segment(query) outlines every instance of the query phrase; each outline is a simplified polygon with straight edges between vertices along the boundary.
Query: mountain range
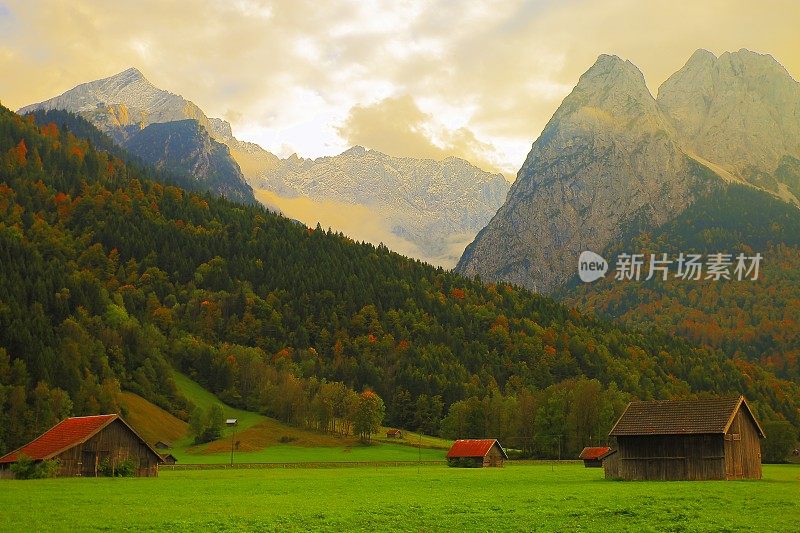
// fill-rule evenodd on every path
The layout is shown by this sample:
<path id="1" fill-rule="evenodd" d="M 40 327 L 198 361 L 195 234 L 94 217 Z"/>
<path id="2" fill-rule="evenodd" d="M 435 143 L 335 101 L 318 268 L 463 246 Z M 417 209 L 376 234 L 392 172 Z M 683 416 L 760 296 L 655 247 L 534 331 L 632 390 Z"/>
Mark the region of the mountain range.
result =
<path id="1" fill-rule="evenodd" d="M 54 98 L 21 108 L 20 114 L 56 109 L 73 112 L 89 121 L 134 156 L 155 167 L 183 176 L 197 188 L 244 203 L 253 203 L 256 196 L 268 207 L 313 226 L 318 223 L 345 232 L 353 238 L 378 244 L 382 242 L 408 255 L 450 268 L 456 263 L 464 247 L 489 220 L 503 201 L 510 186 L 503 176 L 483 171 L 461 159 L 451 157 L 441 161 L 394 157 L 360 147 L 354 147 L 337 156 L 308 159 L 293 157 L 281 159 L 255 143 L 237 140 L 228 121 L 209 117 L 193 102 L 155 86 L 135 67 L 110 77 L 82 84 Z"/>
<path id="2" fill-rule="evenodd" d="M 356 236 L 370 230 L 373 242 L 382 240 L 393 249 L 438 265 L 453 267 L 464 247 L 491 218 L 503 202 L 510 186 L 502 175 L 486 172 L 460 158 L 450 157 L 440 160 L 393 157 L 377 151 L 356 146 L 336 156 L 308 159 L 289 157 L 261 175 L 254 188 L 274 192 L 268 198 L 291 216 L 292 199 L 311 199 L 312 212 L 298 212 L 295 217 L 312 224 L 327 211 L 349 212 L 358 226 L 348 224 L 347 220 L 337 219 L 346 233 Z M 362 218 L 354 218 L 353 212 L 366 213 Z"/>
<path id="3" fill-rule="evenodd" d="M 784 202 L 800 206 L 800 86 L 773 57 L 742 50 L 717 57 L 705 50 L 698 50 L 680 70 L 662 84 L 654 99 L 639 68 L 617 56 L 601 55 L 562 103 L 531 148 L 503 206 L 466 249 L 455 270 L 487 280 L 506 280 L 547 294 L 560 288 L 575 275 L 578 255 L 584 250 L 601 251 L 642 231 L 661 227 L 702 197 L 715 194 L 734 183 L 765 191 Z"/>

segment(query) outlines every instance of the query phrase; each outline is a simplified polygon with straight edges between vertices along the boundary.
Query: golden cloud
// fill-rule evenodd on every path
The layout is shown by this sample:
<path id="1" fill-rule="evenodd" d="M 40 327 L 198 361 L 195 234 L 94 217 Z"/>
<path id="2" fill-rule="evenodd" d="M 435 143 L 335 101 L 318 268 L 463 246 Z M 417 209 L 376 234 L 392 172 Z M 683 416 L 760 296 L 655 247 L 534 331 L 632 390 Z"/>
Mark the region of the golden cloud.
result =
<path id="1" fill-rule="evenodd" d="M 797 78 L 800 70 L 796 20 L 800 20 L 800 2 L 773 0 L 714 0 L 699 2 L 608 0 L 457 2 L 340 0 L 335 2 L 237 0 L 223 3 L 214 0 L 110 2 L 103 0 L 8 0 L 1 5 L 0 99 L 12 108 L 47 99 L 85 81 L 108 76 L 134 65 L 155 84 L 190 99 L 214 117 L 236 109 L 234 128 L 255 132 L 279 147 L 285 138 L 304 156 L 330 155 L 344 149 L 351 138 L 382 151 L 424 157 L 458 155 L 486 168 L 518 169 L 531 144 L 578 78 L 601 53 L 615 53 L 641 67 L 652 90 L 684 63 L 696 48 L 706 48 L 717 54 L 744 47 L 771 54 Z M 301 145 L 296 141 L 322 125 L 331 130 L 340 125 L 341 140 L 326 133 Z M 463 108 L 463 120 L 454 126 L 439 120 L 441 113 Z M 311 95 L 313 111 L 306 98 L 291 95 Z"/>
<path id="2" fill-rule="evenodd" d="M 441 126 L 434 132 L 435 117 L 421 111 L 410 94 L 384 99 L 372 105 L 353 107 L 343 125 L 337 129 L 339 133 L 350 145 L 359 145 L 398 157 L 413 157 L 440 160 L 453 156 L 468 160 L 480 168 L 499 173 L 498 167 L 487 158 L 493 151 L 493 146 L 477 139 L 472 131 L 463 127 L 451 131 Z M 432 137 L 438 138 L 439 143 L 434 143 Z"/>

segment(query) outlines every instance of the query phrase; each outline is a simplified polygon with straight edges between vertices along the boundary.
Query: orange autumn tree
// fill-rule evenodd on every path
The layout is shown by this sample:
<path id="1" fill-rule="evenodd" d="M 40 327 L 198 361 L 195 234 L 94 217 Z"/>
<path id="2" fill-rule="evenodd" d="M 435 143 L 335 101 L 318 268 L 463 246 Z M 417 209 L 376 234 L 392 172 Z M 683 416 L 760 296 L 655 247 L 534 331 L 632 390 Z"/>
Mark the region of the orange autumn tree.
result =
<path id="1" fill-rule="evenodd" d="M 365 389 L 359 397 L 358 405 L 354 422 L 354 432 L 358 434 L 362 442 L 369 442 L 372 433 L 376 433 L 379 431 L 385 415 L 385 406 L 383 401 L 373 390 Z"/>

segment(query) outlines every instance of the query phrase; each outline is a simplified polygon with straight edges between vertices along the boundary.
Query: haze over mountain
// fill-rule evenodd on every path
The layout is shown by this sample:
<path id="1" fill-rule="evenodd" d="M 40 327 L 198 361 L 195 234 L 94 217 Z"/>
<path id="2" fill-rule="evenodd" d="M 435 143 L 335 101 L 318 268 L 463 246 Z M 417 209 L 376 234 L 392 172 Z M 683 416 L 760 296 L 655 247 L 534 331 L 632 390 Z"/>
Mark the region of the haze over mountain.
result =
<path id="1" fill-rule="evenodd" d="M 772 57 L 744 50 L 719 56 L 701 50 L 695 53 L 685 66 L 662 85 L 658 100 L 652 97 L 638 68 L 615 56 L 601 55 L 565 99 L 530 150 L 504 205 L 465 251 L 456 268 L 459 272 L 489 280 L 507 280 L 545 293 L 557 289 L 574 274 L 577 257 L 583 249 L 602 251 L 610 244 L 648 228 L 655 228 L 674 218 L 698 198 L 733 182 L 748 183 L 796 204 L 800 171 L 800 135 L 800 86 Z"/>
<path id="2" fill-rule="evenodd" d="M 278 206 L 288 215 L 313 225 L 317 220 L 330 221 L 348 234 L 377 244 L 382 241 L 394 249 L 439 265 L 450 267 L 454 265 L 464 247 L 490 219 L 504 200 L 510 185 L 502 175 L 486 172 L 459 158 L 451 157 L 438 161 L 427 159 L 399 158 L 356 146 L 337 156 L 303 160 L 294 155 L 263 174 L 255 186 L 275 194 L 258 196 Z"/>

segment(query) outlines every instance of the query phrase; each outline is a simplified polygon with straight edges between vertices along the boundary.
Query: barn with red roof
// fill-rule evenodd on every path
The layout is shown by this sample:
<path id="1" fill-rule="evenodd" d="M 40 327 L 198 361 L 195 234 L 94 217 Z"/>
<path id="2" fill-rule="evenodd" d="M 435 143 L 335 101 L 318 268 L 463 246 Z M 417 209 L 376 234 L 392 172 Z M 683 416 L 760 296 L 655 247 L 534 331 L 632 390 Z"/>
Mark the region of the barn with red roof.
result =
<path id="1" fill-rule="evenodd" d="M 586 447 L 580 452 L 579 459 L 583 459 L 585 467 L 602 467 L 602 463 L 604 459 L 613 453 L 611 447 Z"/>
<path id="2" fill-rule="evenodd" d="M 145 441 L 117 414 L 102 415 L 67 418 L 29 443 L 11 452 L 0 458 L 0 478 L 14 477 L 10 467 L 22 456 L 26 456 L 36 461 L 58 460 L 58 476 L 73 476 L 96 477 L 107 473 L 114 474 L 117 468 L 124 464 L 131 466 L 135 476 L 158 476 L 158 465 L 162 460 L 159 454 Z"/>
<path id="3" fill-rule="evenodd" d="M 504 460 L 509 458 L 505 451 L 496 439 L 465 439 L 461 440 L 456 440 L 448 452 L 447 455 L 448 464 L 452 466 L 475 467 L 502 467 Z"/>

